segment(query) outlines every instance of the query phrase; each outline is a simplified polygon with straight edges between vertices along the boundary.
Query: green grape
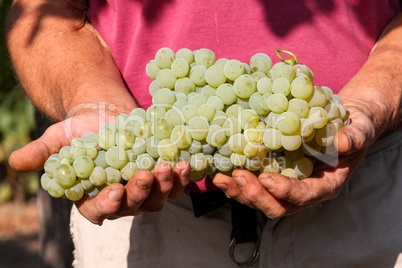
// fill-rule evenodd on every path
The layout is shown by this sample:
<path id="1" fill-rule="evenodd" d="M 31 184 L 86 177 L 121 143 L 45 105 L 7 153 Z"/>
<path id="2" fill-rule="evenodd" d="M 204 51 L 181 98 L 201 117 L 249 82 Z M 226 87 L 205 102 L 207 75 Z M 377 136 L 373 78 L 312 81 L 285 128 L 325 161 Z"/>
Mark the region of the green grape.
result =
<path id="1" fill-rule="evenodd" d="M 178 161 L 183 161 L 190 162 L 191 156 L 191 155 L 188 151 L 184 150 L 180 150 L 179 153 L 178 157 Z"/>
<path id="2" fill-rule="evenodd" d="M 197 107 L 198 109 L 203 103 L 204 105 L 207 101 L 207 97 L 204 95 L 200 93 L 195 92 L 188 95 L 188 103 Z"/>
<path id="3" fill-rule="evenodd" d="M 74 160 L 73 165 L 74 170 L 77 177 L 81 178 L 85 178 L 89 177 L 95 165 L 93 161 L 90 157 L 86 156 L 81 156 Z"/>
<path id="4" fill-rule="evenodd" d="M 156 80 L 154 80 L 149 84 L 148 91 L 151 97 L 152 96 L 153 96 L 157 90 L 158 91 L 160 88 Z"/>
<path id="5" fill-rule="evenodd" d="M 151 60 L 147 63 L 145 71 L 148 77 L 152 79 L 156 79 L 156 77 L 157 73 L 161 70 L 158 65 L 157 66 L 156 60 Z"/>
<path id="6" fill-rule="evenodd" d="M 248 157 L 242 154 L 236 153 L 234 153 L 230 155 L 230 160 L 233 165 L 239 167 L 244 166 L 246 162 L 247 158 Z"/>
<path id="7" fill-rule="evenodd" d="M 104 168 L 100 166 L 95 166 L 95 167 L 89 177 L 90 182 L 94 185 L 97 186 L 101 186 L 105 184 L 106 184 L 106 172 Z"/>
<path id="8" fill-rule="evenodd" d="M 211 66 L 215 63 L 215 55 L 213 51 L 209 49 L 205 48 L 201 48 L 195 52 L 195 56 L 194 58 L 197 65 L 205 66 L 207 68 Z"/>
<path id="9" fill-rule="evenodd" d="M 310 79 L 306 77 L 297 77 L 292 81 L 291 86 L 291 93 L 293 97 L 303 99 L 307 99 L 312 95 L 314 91 L 314 87 Z"/>
<path id="10" fill-rule="evenodd" d="M 256 82 L 254 78 L 250 75 L 246 74 L 244 74 L 240 76 L 234 81 L 233 88 L 233 89 L 236 95 L 241 98 L 249 98 L 256 90 Z"/>
<path id="11" fill-rule="evenodd" d="M 267 55 L 263 53 L 255 53 L 251 58 L 249 63 L 250 67 L 253 72 L 257 72 L 259 71 L 266 74 L 268 73 L 272 66 L 272 62 L 271 58 Z"/>
<path id="12" fill-rule="evenodd" d="M 224 105 L 230 105 L 234 103 L 237 99 L 237 95 L 236 95 L 232 84 L 224 83 L 217 88 L 216 92 L 216 96 L 218 96 L 222 101 Z"/>
<path id="13" fill-rule="evenodd" d="M 130 162 L 128 162 L 120 171 L 122 179 L 126 180 L 124 181 L 129 181 L 131 178 L 139 169 L 136 163 Z"/>
<path id="14" fill-rule="evenodd" d="M 146 140 L 143 138 L 139 138 L 141 137 L 137 138 L 136 139 L 133 145 L 132 150 L 135 154 L 141 154 L 146 152 Z"/>
<path id="15" fill-rule="evenodd" d="M 256 158 L 247 158 L 246 161 L 245 165 L 244 165 L 247 170 L 252 171 L 259 171 L 261 167 L 262 159 L 260 158 L 254 157 Z"/>
<path id="16" fill-rule="evenodd" d="M 200 141 L 196 140 L 192 140 L 192 142 L 188 148 L 189 153 L 193 155 L 194 154 L 202 152 L 202 145 Z"/>
<path id="17" fill-rule="evenodd" d="M 170 68 L 170 67 L 173 62 L 175 58 L 175 54 L 170 48 L 164 47 L 162 48 L 161 48 L 156 52 L 155 59 L 157 66 L 161 69 Z"/>
<path id="18" fill-rule="evenodd" d="M 282 113 L 287 110 L 288 106 L 288 99 L 282 94 L 278 93 L 274 93 L 269 96 L 267 100 L 267 104 L 270 110 L 275 113 Z"/>
<path id="19" fill-rule="evenodd" d="M 106 151 L 105 158 L 106 161 L 109 166 L 116 169 L 120 169 L 125 166 L 128 161 L 128 158 L 126 153 L 125 150 L 117 146 L 113 146 Z"/>
<path id="20" fill-rule="evenodd" d="M 223 124 L 222 126 L 225 131 L 226 135 L 229 137 L 237 133 L 240 133 L 242 129 L 241 130 L 241 125 L 238 118 L 232 117 L 227 117 L 227 118 Z"/>
<path id="21" fill-rule="evenodd" d="M 87 154 L 87 148 L 79 146 L 71 146 L 70 149 L 70 157 L 74 160 L 81 156 L 86 156 Z M 69 158 L 68 161 L 70 160 Z"/>
<path id="22" fill-rule="evenodd" d="M 93 189 L 94 187 L 94 186 L 89 179 L 85 178 L 86 179 L 82 179 L 78 182 L 77 183 L 81 184 L 82 188 L 86 191 L 89 191 Z"/>
<path id="23" fill-rule="evenodd" d="M 158 119 L 164 117 L 166 112 L 166 110 L 163 106 L 157 105 L 151 105 L 146 111 L 146 119 L 150 124 L 154 124 Z"/>
<path id="24" fill-rule="evenodd" d="M 146 153 L 142 153 L 144 154 L 141 154 L 137 157 L 136 162 L 135 162 L 140 170 L 151 170 L 154 168 L 155 164 L 153 157 Z"/>
<path id="25" fill-rule="evenodd" d="M 182 78 L 186 76 L 189 72 L 190 68 L 189 64 L 187 60 L 183 58 L 176 58 L 172 63 L 171 67 L 170 67 L 173 74 L 178 78 Z"/>
<path id="26" fill-rule="evenodd" d="M 192 170 L 197 171 L 201 171 L 205 169 L 207 167 L 208 163 L 207 159 L 203 153 L 197 153 L 190 156 L 190 163 Z"/>
<path id="27" fill-rule="evenodd" d="M 190 173 L 189 177 L 190 175 L 190 180 L 194 182 L 197 182 L 202 180 L 206 177 L 205 176 L 204 170 L 198 171 L 197 171 L 193 169 L 191 169 Z"/>
<path id="28" fill-rule="evenodd" d="M 210 125 L 209 131 L 207 135 L 206 140 L 211 146 L 217 147 L 221 146 L 226 142 L 227 138 L 226 134 L 224 130 L 221 126 L 217 125 Z"/>
<path id="29" fill-rule="evenodd" d="M 295 69 L 296 74 L 302 74 L 307 75 L 310 80 L 313 81 L 314 77 L 314 75 L 311 69 L 307 66 L 303 64 L 295 64 L 293 67 L 294 71 Z"/>
<path id="30" fill-rule="evenodd" d="M 135 128 L 130 126 L 128 126 L 124 128 L 119 130 L 116 134 L 116 145 L 121 148 L 123 149 L 127 149 L 132 148 L 136 138 L 135 133 Z"/>
<path id="31" fill-rule="evenodd" d="M 50 180 L 52 180 L 52 179 L 46 172 L 42 174 L 40 178 L 40 183 L 41 187 L 45 190 L 47 190 L 47 186 Z"/>
<path id="32" fill-rule="evenodd" d="M 193 83 L 197 86 L 204 86 L 206 83 L 205 75 L 207 71 L 207 67 L 206 67 L 202 65 L 197 65 L 193 67 L 192 67 L 189 74 L 189 77 L 192 83 Z"/>
<path id="33" fill-rule="evenodd" d="M 303 138 L 307 138 L 308 137 L 312 134 L 313 134 L 314 130 L 314 126 L 312 122 L 309 119 L 305 118 L 301 118 L 300 121 L 300 131 L 299 135 Z"/>
<path id="34" fill-rule="evenodd" d="M 179 149 L 183 149 L 187 148 L 191 145 L 192 141 L 192 137 L 187 127 L 183 125 L 178 125 L 174 127 L 171 133 L 170 140 L 172 140 L 176 145 Z"/>
<path id="35" fill-rule="evenodd" d="M 174 87 L 175 92 L 180 93 L 182 93 L 186 95 L 191 94 L 189 93 L 194 92 L 196 91 L 196 87 L 194 83 L 188 77 L 184 77 L 176 80 Z"/>
<path id="36" fill-rule="evenodd" d="M 261 171 L 264 173 L 268 172 L 279 173 L 280 171 L 280 166 L 276 159 L 274 158 L 265 158 L 262 160 L 261 167 Z"/>
<path id="37" fill-rule="evenodd" d="M 252 158 L 256 157 L 259 151 L 259 147 L 262 145 L 258 144 L 260 143 L 249 141 L 248 140 L 243 150 L 243 153 L 246 157 L 250 158 Z"/>
<path id="38" fill-rule="evenodd" d="M 289 81 L 293 81 L 296 75 L 296 73 L 292 66 L 287 64 L 283 62 L 279 62 L 272 66 L 272 67 L 269 72 L 268 75 L 271 79 L 273 81 L 278 78 L 281 77 L 283 77 L 289 80 Z"/>
<path id="39" fill-rule="evenodd" d="M 233 104 L 228 107 L 227 107 L 225 112 L 228 117 L 233 117 L 237 118 L 244 109 L 241 105 L 237 104 Z"/>
<path id="40" fill-rule="evenodd" d="M 171 69 L 162 69 L 157 73 L 156 80 L 155 80 L 159 88 L 164 88 L 173 89 L 175 85 L 177 78 L 174 74 Z M 155 92 L 157 93 L 159 90 Z"/>
<path id="41" fill-rule="evenodd" d="M 278 113 L 270 112 L 266 118 L 265 117 L 264 122 L 268 127 L 273 128 L 277 128 L 277 119 L 282 115 Z"/>
<path id="42" fill-rule="evenodd" d="M 123 129 L 127 126 L 128 122 L 129 118 L 128 120 L 129 115 L 127 114 L 121 114 L 117 116 L 116 117 L 113 124 L 115 126 L 115 130 L 118 131 L 121 129 Z M 84 144 L 85 146 L 85 142 L 84 140 Z"/>
<path id="43" fill-rule="evenodd" d="M 97 156 L 94 161 L 95 166 L 99 166 L 103 168 L 106 168 L 108 165 L 105 158 L 106 153 L 107 152 L 102 150 L 100 151 L 99 151 Z"/>
<path id="44" fill-rule="evenodd" d="M 157 158 L 160 156 L 158 152 L 158 148 L 160 140 L 155 137 L 156 136 L 150 136 L 146 141 L 146 153 L 150 155 L 151 156 L 156 159 Z"/>
<path id="45" fill-rule="evenodd" d="M 269 113 L 269 109 L 267 105 L 264 106 L 266 107 L 262 107 L 262 97 L 260 93 L 258 92 L 256 92 L 252 94 L 249 99 L 249 108 L 255 111 L 258 115 L 263 116 L 267 115 Z"/>
<path id="46" fill-rule="evenodd" d="M 250 108 L 249 103 L 249 98 L 237 98 L 236 103 L 237 104 L 241 105 L 244 109 L 248 109 Z"/>
<path id="47" fill-rule="evenodd" d="M 59 185 L 55 179 L 51 179 L 48 183 L 46 189 L 47 187 L 47 191 L 52 197 L 56 198 L 59 198 L 64 196 L 65 192 L 64 188 Z"/>
<path id="48" fill-rule="evenodd" d="M 322 128 L 317 130 L 315 136 L 316 143 L 323 147 L 328 147 L 333 144 L 335 135 L 336 135 L 337 131 L 337 127 L 333 123 L 329 122 Z"/>
<path id="49" fill-rule="evenodd" d="M 310 159 L 304 157 L 300 159 L 293 162 L 293 168 L 297 174 L 299 179 L 303 179 L 308 177 L 312 174 L 313 170 L 313 164 Z"/>
<path id="50" fill-rule="evenodd" d="M 263 135 L 263 142 L 265 146 L 269 149 L 274 150 L 276 150 L 282 147 L 281 140 L 282 135 L 281 131 L 278 130 L 273 128 L 270 128 L 266 130 Z"/>
<path id="51" fill-rule="evenodd" d="M 291 90 L 290 83 L 288 79 L 284 77 L 279 77 L 275 79 L 272 84 L 272 93 L 278 93 L 288 96 Z"/>
<path id="52" fill-rule="evenodd" d="M 54 175 L 54 172 L 56 168 L 60 165 L 61 160 L 58 158 L 52 157 L 47 159 L 44 165 L 44 171 L 51 177 L 55 176 Z"/>
<path id="53" fill-rule="evenodd" d="M 287 110 L 288 111 L 295 113 L 299 118 L 307 118 L 310 110 L 309 104 L 304 100 L 295 98 L 289 100 L 289 102 Z"/>
<path id="54" fill-rule="evenodd" d="M 227 118 L 227 116 L 225 112 L 217 110 L 214 117 L 210 123 L 212 125 L 217 125 L 222 126 L 225 122 Z"/>
<path id="55" fill-rule="evenodd" d="M 210 96 L 207 100 L 207 104 L 211 105 L 216 111 L 223 111 L 224 107 L 224 104 L 221 98 L 217 96 Z"/>
<path id="56" fill-rule="evenodd" d="M 109 124 L 105 124 L 100 130 L 98 136 L 98 143 L 101 148 L 105 150 L 109 149 L 110 147 L 115 146 L 116 140 L 116 132 L 114 126 Z M 83 154 L 84 155 L 87 153 Z"/>
<path id="57" fill-rule="evenodd" d="M 267 75 L 262 72 L 259 71 L 251 73 L 251 75 L 257 83 L 260 79 L 264 78 L 267 78 Z"/>
<path id="58" fill-rule="evenodd" d="M 182 48 L 178 50 L 175 55 L 177 59 L 178 58 L 182 58 L 184 59 L 189 63 L 187 64 L 191 64 L 194 60 L 194 55 L 192 51 L 190 49 L 186 48 Z"/>
<path id="59" fill-rule="evenodd" d="M 286 168 L 282 170 L 281 173 L 281 174 L 290 178 L 298 179 L 298 175 L 296 171 L 294 169 L 290 168 Z"/>
<path id="60" fill-rule="evenodd" d="M 205 139 L 203 142 L 202 140 L 201 146 L 202 144 L 202 148 L 201 152 L 205 155 L 209 155 L 213 154 L 216 150 L 216 148 L 212 146 L 207 142 L 206 141 Z"/>
<path id="61" fill-rule="evenodd" d="M 183 114 L 185 123 L 189 123 L 189 122 L 191 119 L 192 118 L 199 115 L 198 113 L 199 111 L 198 107 L 194 106 L 196 105 L 189 104 L 185 106 L 182 109 Z"/>
<path id="62" fill-rule="evenodd" d="M 270 78 L 266 77 L 265 77 L 258 80 L 256 85 L 257 89 L 258 92 L 262 95 L 268 93 L 272 93 L 272 80 Z"/>
<path id="63" fill-rule="evenodd" d="M 207 83 L 211 86 L 216 88 L 220 85 L 226 82 L 226 77 L 224 74 L 224 70 L 222 66 L 218 65 L 211 65 L 207 70 L 205 74 L 205 78 L 206 82 Z"/>
<path id="64" fill-rule="evenodd" d="M 203 117 L 193 117 L 189 122 L 188 127 L 191 137 L 195 140 L 196 140 L 200 141 L 205 139 L 207 136 L 209 129 L 209 124 L 207 120 Z"/>
<path id="65" fill-rule="evenodd" d="M 178 108 L 174 107 L 174 108 L 168 110 L 165 115 L 165 119 L 174 127 L 179 125 L 183 125 L 184 123 L 184 117 L 182 113 Z"/>
<path id="66" fill-rule="evenodd" d="M 178 155 L 179 151 L 179 149 L 177 145 L 171 140 L 167 138 L 160 141 L 157 148 L 159 156 L 164 160 L 167 161 L 171 161 L 175 160 Z"/>
<path id="67" fill-rule="evenodd" d="M 215 153 L 213 157 L 213 162 L 216 168 L 221 172 L 228 172 L 234 168 L 233 164 L 230 159 L 230 158 L 223 155 L 219 153 Z"/>
<path id="68" fill-rule="evenodd" d="M 340 111 L 337 104 L 335 102 L 328 100 L 324 108 L 325 109 L 327 113 L 327 117 L 329 121 L 333 120 L 340 117 Z"/>
<path id="69" fill-rule="evenodd" d="M 325 126 L 328 120 L 328 116 L 326 111 L 323 108 L 319 107 L 311 107 L 308 118 L 309 120 L 313 125 L 316 130 Z"/>
<path id="70" fill-rule="evenodd" d="M 215 107 L 210 104 L 206 103 L 199 105 L 198 114 L 201 116 L 206 118 L 208 120 L 206 121 L 211 121 L 214 117 L 216 112 Z"/>
<path id="71" fill-rule="evenodd" d="M 293 166 L 293 164 L 291 159 L 285 156 L 280 156 L 276 157 L 276 160 L 279 165 L 281 171 L 283 171 L 285 169 L 294 167 Z"/>
<path id="72" fill-rule="evenodd" d="M 119 183 L 121 180 L 121 174 L 119 170 L 119 169 L 114 168 L 110 167 L 106 167 L 108 168 L 105 168 L 106 176 L 106 184 L 109 185 L 115 183 Z"/>
<path id="73" fill-rule="evenodd" d="M 327 100 L 327 96 L 325 92 L 321 87 L 315 86 L 314 89 L 313 94 L 312 94 L 306 99 L 307 103 L 308 101 L 309 107 L 320 107 L 324 108 L 326 104 Z"/>
<path id="74" fill-rule="evenodd" d="M 170 136 L 173 128 L 174 127 L 166 118 L 162 117 L 160 118 L 158 118 L 156 122 L 151 126 L 152 134 L 158 139 L 160 140 L 171 137 Z"/>
<path id="75" fill-rule="evenodd" d="M 245 69 L 243 64 L 238 60 L 232 59 L 234 60 L 229 60 L 224 64 L 223 69 L 224 74 L 229 80 L 234 81 L 240 76 L 244 74 Z"/>
<path id="76" fill-rule="evenodd" d="M 295 133 L 299 131 L 300 125 L 300 120 L 298 116 L 295 113 L 287 111 L 279 115 L 276 120 L 276 127 L 283 133 L 281 134 L 290 135 Z"/>
<path id="77" fill-rule="evenodd" d="M 281 137 L 281 142 L 284 149 L 288 151 L 292 151 L 296 150 L 300 147 L 302 143 L 302 139 L 300 135 L 284 135 L 284 133 Z"/>
<path id="78" fill-rule="evenodd" d="M 61 148 L 58 154 L 60 159 L 66 159 L 69 161 L 70 165 L 74 160 L 71 155 L 70 153 L 71 149 L 71 146 L 65 146 Z M 46 162 L 45 165 L 46 167 Z"/>
<path id="79" fill-rule="evenodd" d="M 243 153 L 243 151 L 247 143 L 246 138 L 245 138 L 243 133 L 236 133 L 229 137 L 228 142 L 229 148 L 235 153 Z"/>
<path id="80" fill-rule="evenodd" d="M 215 63 L 216 65 L 220 65 L 220 66 L 224 67 L 225 65 L 229 60 L 230 59 L 224 58 L 218 58 L 220 59 L 216 59 Z"/>
<path id="81" fill-rule="evenodd" d="M 76 174 L 74 169 L 72 166 L 65 164 L 60 164 L 59 166 L 55 168 L 54 173 L 54 179 L 56 180 L 57 184 L 64 188 L 67 188 L 71 186 L 76 180 Z"/>
<path id="82" fill-rule="evenodd" d="M 155 93 L 152 98 L 152 103 L 155 105 L 163 105 L 168 107 L 166 108 L 169 108 L 175 103 L 176 99 L 175 93 L 171 90 L 168 88 L 162 88 L 155 92 Z"/>
<path id="83" fill-rule="evenodd" d="M 241 128 L 244 130 L 251 128 L 256 128 L 259 123 L 259 117 L 257 113 L 254 110 L 250 109 L 244 109 L 240 114 L 240 120 Z"/>
<path id="84" fill-rule="evenodd" d="M 216 96 L 216 88 L 214 88 L 209 85 L 205 85 L 201 90 L 201 94 L 202 94 L 207 97 L 207 101 L 208 99 L 208 98 L 212 96 Z"/>

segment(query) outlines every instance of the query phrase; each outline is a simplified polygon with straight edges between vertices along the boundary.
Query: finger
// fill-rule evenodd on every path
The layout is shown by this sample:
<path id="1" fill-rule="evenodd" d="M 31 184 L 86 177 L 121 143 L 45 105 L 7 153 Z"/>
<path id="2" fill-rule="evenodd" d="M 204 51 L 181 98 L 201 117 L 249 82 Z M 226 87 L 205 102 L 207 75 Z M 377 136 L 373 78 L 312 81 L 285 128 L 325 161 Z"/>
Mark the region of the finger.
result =
<path id="1" fill-rule="evenodd" d="M 375 130 L 372 121 L 363 113 L 358 111 L 354 108 L 350 108 L 351 111 L 350 116 L 350 124 L 345 126 L 339 130 L 334 139 L 334 144 L 340 154 L 349 155 L 369 146 L 374 141 L 375 137 Z"/>
<path id="2" fill-rule="evenodd" d="M 189 163 L 185 161 L 180 161 L 180 162 L 176 164 L 173 170 L 173 187 L 169 194 L 168 199 L 174 199 L 178 198 L 189 183 L 190 181 L 189 176 L 191 168 Z"/>
<path id="3" fill-rule="evenodd" d="M 108 219 L 113 219 L 118 218 L 124 216 L 133 216 L 138 215 L 143 213 L 140 208 L 144 201 L 150 194 L 154 179 L 153 175 L 150 171 L 146 170 L 138 170 L 132 177 L 128 182 L 125 187 L 125 194 L 123 197 L 119 211 L 114 214 L 109 216 Z"/>
<path id="4" fill-rule="evenodd" d="M 121 203 L 124 197 L 125 190 L 122 184 L 117 183 L 108 186 L 103 189 L 95 196 L 91 197 L 85 196 L 80 200 L 75 202 L 75 204 L 81 214 L 91 222 L 95 224 L 101 225 L 104 220 L 110 216 L 118 212 L 120 208 Z"/>
<path id="5" fill-rule="evenodd" d="M 9 159 L 10 166 L 14 169 L 21 172 L 36 171 L 42 169 L 45 162 L 48 158 L 51 155 L 58 152 L 61 148 L 69 142 L 65 135 L 60 123 L 58 123 L 49 127 L 40 138 L 29 143 L 25 146 L 18 150 L 13 152 L 10 156 Z"/>
<path id="6" fill-rule="evenodd" d="M 233 179 L 233 178 L 227 175 L 220 173 L 219 173 L 214 176 L 213 181 L 214 185 L 216 186 L 224 192 L 227 197 L 236 199 L 240 202 L 245 202 L 245 200 L 241 200 L 241 191 L 237 184 Z"/>
<path id="7" fill-rule="evenodd" d="M 146 212 L 153 212 L 158 211 L 162 209 L 165 201 L 166 201 L 169 194 L 173 187 L 173 173 L 170 164 L 166 163 L 159 163 L 155 168 L 153 174 L 155 179 L 153 181 L 152 187 L 150 193 L 148 197 L 141 206 L 141 211 Z"/>

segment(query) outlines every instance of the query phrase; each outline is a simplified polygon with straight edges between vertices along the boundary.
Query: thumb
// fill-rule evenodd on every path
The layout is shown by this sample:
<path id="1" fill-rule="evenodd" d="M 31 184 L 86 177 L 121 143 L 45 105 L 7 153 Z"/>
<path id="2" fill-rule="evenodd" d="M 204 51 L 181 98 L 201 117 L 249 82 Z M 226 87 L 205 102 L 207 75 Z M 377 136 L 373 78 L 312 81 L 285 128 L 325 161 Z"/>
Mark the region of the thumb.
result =
<path id="1" fill-rule="evenodd" d="M 375 129 L 373 123 L 367 115 L 360 111 L 356 109 L 350 109 L 349 112 L 350 124 L 345 126 L 339 130 L 335 137 L 334 142 L 335 147 L 341 155 L 349 155 L 354 153 L 369 146 L 374 142 L 375 136 Z"/>
<path id="2" fill-rule="evenodd" d="M 36 171 L 42 169 L 45 162 L 48 158 L 51 155 L 58 152 L 63 146 L 68 144 L 68 140 L 60 123 L 58 123 L 49 127 L 40 138 L 29 143 L 20 149 L 15 151 L 10 155 L 9 159 L 9 163 L 12 168 L 18 171 L 23 172 Z"/>

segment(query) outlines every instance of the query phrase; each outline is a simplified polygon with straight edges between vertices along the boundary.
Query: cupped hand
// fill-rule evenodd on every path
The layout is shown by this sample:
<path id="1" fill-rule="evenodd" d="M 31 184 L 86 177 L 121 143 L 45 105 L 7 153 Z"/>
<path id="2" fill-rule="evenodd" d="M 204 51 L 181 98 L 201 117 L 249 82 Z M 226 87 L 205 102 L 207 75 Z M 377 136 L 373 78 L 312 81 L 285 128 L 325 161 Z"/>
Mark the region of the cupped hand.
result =
<path id="1" fill-rule="evenodd" d="M 242 169 L 234 170 L 231 177 L 223 174 L 218 174 L 214 177 L 213 181 L 216 186 L 225 192 L 227 196 L 249 206 L 257 209 L 263 212 L 268 218 L 276 218 L 295 213 L 302 209 L 336 197 L 340 192 L 352 171 L 356 169 L 365 155 L 369 145 L 373 143 L 375 138 L 375 129 L 373 124 L 369 117 L 359 109 L 355 101 L 351 100 L 344 100 L 344 106 L 349 111 L 350 124 L 339 130 L 335 138 L 335 146 L 339 153 L 338 163 L 336 167 L 332 167 L 323 164 L 316 165 L 313 174 L 308 178 L 302 180 L 298 180 L 274 173 L 262 173 L 258 177 L 246 170 Z"/>
<path id="2" fill-rule="evenodd" d="M 95 224 L 101 224 L 106 219 L 115 219 L 123 216 L 134 215 L 160 210 L 167 199 L 173 199 L 178 197 L 189 182 L 190 165 L 186 162 L 180 162 L 172 169 L 169 164 L 164 163 L 157 165 L 154 172 L 142 170 L 136 172 L 126 185 L 118 183 L 109 185 L 103 189 L 95 197 L 90 197 L 86 196 L 75 203 L 80 213 L 91 222 Z M 31 142 L 17 151 L 13 152 L 9 159 L 10 166 L 18 171 L 25 172 L 38 170 L 42 169 L 45 162 L 49 156 L 57 152 L 64 146 L 69 145 L 72 138 L 81 136 L 90 131 L 97 132 L 99 129 L 100 122 L 108 123 L 113 121 L 114 115 L 101 115 L 97 112 L 84 112 L 50 126 L 40 138 Z"/>

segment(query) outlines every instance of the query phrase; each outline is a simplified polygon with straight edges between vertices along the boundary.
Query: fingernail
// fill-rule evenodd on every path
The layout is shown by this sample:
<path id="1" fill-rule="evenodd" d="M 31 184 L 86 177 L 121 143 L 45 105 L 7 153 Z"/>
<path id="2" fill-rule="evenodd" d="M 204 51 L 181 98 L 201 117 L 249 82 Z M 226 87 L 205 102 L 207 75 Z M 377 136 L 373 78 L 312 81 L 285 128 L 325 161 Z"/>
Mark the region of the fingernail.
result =
<path id="1" fill-rule="evenodd" d="M 117 202 L 121 200 L 123 193 L 124 190 L 120 188 L 111 188 L 109 191 L 108 195 L 108 199 L 113 202 Z"/>
<path id="2" fill-rule="evenodd" d="M 157 179 L 159 180 L 157 181 L 164 182 L 169 181 L 171 177 L 171 172 L 162 172 L 160 174 L 159 172 Z"/>
<path id="3" fill-rule="evenodd" d="M 233 178 L 237 184 L 241 187 L 245 186 L 246 185 L 246 181 L 245 177 L 241 176 L 233 176 Z"/>
<path id="4" fill-rule="evenodd" d="M 136 184 L 138 188 L 143 189 L 141 190 L 146 190 L 150 189 L 151 185 L 147 182 L 143 180 L 138 180 Z"/>
<path id="5" fill-rule="evenodd" d="M 262 176 L 260 179 L 261 184 L 266 188 L 269 190 L 272 190 L 275 186 L 275 181 L 269 176 Z"/>

